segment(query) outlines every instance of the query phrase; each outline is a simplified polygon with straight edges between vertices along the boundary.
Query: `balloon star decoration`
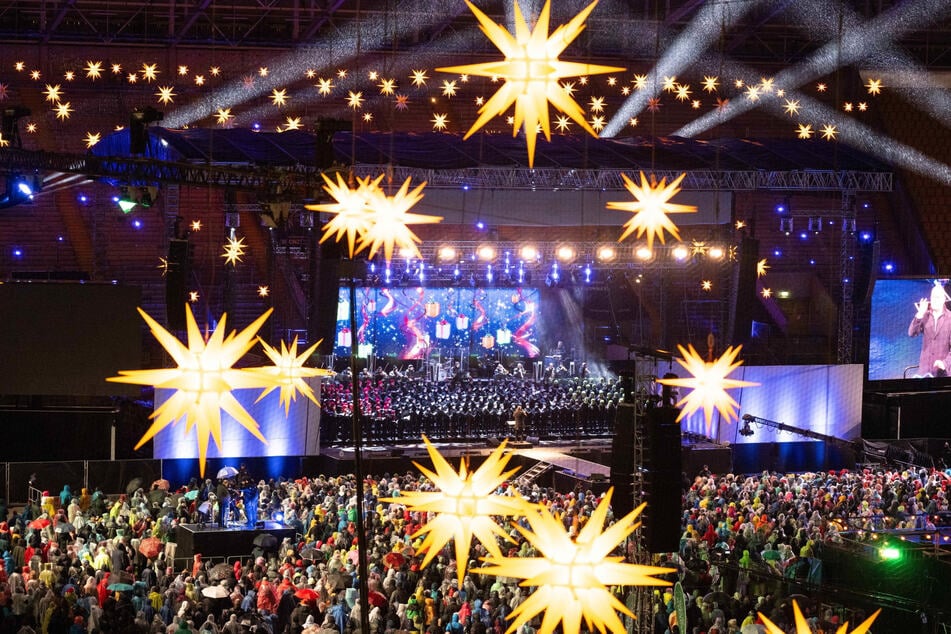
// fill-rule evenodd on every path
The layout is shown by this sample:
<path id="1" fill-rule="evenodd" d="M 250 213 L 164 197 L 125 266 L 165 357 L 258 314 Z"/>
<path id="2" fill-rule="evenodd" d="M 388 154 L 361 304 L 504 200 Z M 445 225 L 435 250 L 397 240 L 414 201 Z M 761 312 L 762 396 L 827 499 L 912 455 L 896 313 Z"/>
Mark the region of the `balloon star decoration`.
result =
<path id="1" fill-rule="evenodd" d="M 611 496 L 610 490 L 594 510 L 574 540 L 560 519 L 541 506 L 530 507 L 525 514 L 530 530 L 518 524 L 513 525 L 542 557 L 524 557 L 502 558 L 494 554 L 485 558 L 487 566 L 474 571 L 478 574 L 495 575 L 522 579 L 519 586 L 537 589 L 511 613 L 512 622 L 507 632 L 514 632 L 537 615 L 543 615 L 538 634 L 551 634 L 560 623 L 565 634 L 580 632 L 583 618 L 588 631 L 624 632 L 625 628 L 617 613 L 635 616 L 607 588 L 613 585 L 662 586 L 671 584 L 651 576 L 673 572 L 673 569 L 623 563 L 623 557 L 611 554 L 640 525 L 635 520 L 645 505 L 639 507 L 606 529 L 604 527 Z"/>
<path id="2" fill-rule="evenodd" d="M 266 355 L 274 365 L 269 367 L 258 368 L 258 371 L 274 382 L 262 392 L 257 400 L 259 401 L 276 388 L 280 387 L 280 403 L 284 405 L 285 415 L 289 414 L 289 408 L 292 401 L 296 400 L 298 392 L 302 394 L 318 406 L 320 404 L 311 387 L 305 382 L 305 378 L 320 376 L 333 376 L 334 372 L 326 369 L 310 368 L 303 366 L 320 344 L 322 340 L 318 341 L 298 356 L 297 351 L 298 340 L 295 336 L 290 348 L 282 340 L 280 351 L 260 339 L 260 342 Z"/>
<path id="3" fill-rule="evenodd" d="M 458 473 L 424 435 L 424 440 L 435 470 L 434 472 L 414 462 L 415 466 L 437 487 L 439 491 L 407 491 L 397 498 L 387 498 L 384 502 L 403 504 L 412 512 L 433 512 L 437 515 L 412 536 L 426 535 L 420 549 L 426 553 L 422 566 L 426 567 L 450 540 L 454 541 L 458 581 L 461 588 L 465 573 L 473 535 L 496 558 L 503 557 L 496 538 L 508 539 L 508 534 L 494 521 L 493 516 L 520 516 L 530 509 L 530 503 L 521 498 L 492 495 L 518 469 L 504 470 L 512 454 L 504 453 L 506 442 L 502 442 L 476 471 L 469 471 L 466 460 L 462 459 Z"/>
<path id="4" fill-rule="evenodd" d="M 241 332 L 234 331 L 225 336 L 227 315 L 223 314 L 217 326 L 207 339 L 201 333 L 190 308 L 186 304 L 187 345 L 177 339 L 140 308 L 139 311 L 152 333 L 178 366 L 173 368 L 119 371 L 120 376 L 107 378 L 111 382 L 152 386 L 156 388 L 174 390 L 170 397 L 153 412 L 151 425 L 136 446 L 136 450 L 165 428 L 184 418 L 186 436 L 194 426 L 197 437 L 200 471 L 204 476 L 209 437 L 213 438 L 217 447 L 221 447 L 222 410 L 263 443 L 267 444 L 257 422 L 232 394 L 232 389 L 262 389 L 266 392 L 280 387 L 282 400 L 294 398 L 289 391 L 299 389 L 311 399 L 312 395 L 300 387 L 306 384 L 299 380 L 314 371 L 301 367 L 306 354 L 296 358 L 296 341 L 288 351 L 282 344 L 282 352 L 271 359 L 280 359 L 276 367 L 233 368 L 234 364 L 255 345 L 257 333 L 273 310 L 268 310 Z"/>
<path id="5" fill-rule="evenodd" d="M 644 173 L 640 171 L 640 185 L 635 184 L 626 174 L 622 174 L 626 189 L 635 197 L 635 201 L 607 202 L 607 208 L 631 212 L 635 215 L 625 223 L 623 232 L 617 242 L 622 241 L 636 230 L 638 239 L 646 233 L 648 246 L 651 249 L 655 235 L 663 244 L 665 230 L 680 241 L 679 230 L 667 214 L 674 213 L 693 213 L 697 211 L 697 206 L 671 203 L 670 199 L 680 191 L 680 185 L 687 173 L 683 173 L 668 185 L 666 177 L 657 182 L 653 174 L 649 181 Z"/>
<path id="6" fill-rule="evenodd" d="M 369 250 L 368 257 L 372 259 L 381 248 L 387 263 L 391 261 L 395 247 L 405 250 L 415 257 L 421 257 L 417 245 L 421 240 L 408 228 L 409 224 L 438 223 L 443 219 L 437 216 L 409 213 L 410 209 L 423 198 L 422 191 L 426 184 L 425 180 L 410 191 L 411 178 L 407 178 L 396 193 L 390 197 L 380 186 L 382 175 L 371 181 L 368 177 L 358 180 L 357 189 L 349 188 L 338 173 L 336 184 L 324 175 L 326 184 L 324 188 L 337 202 L 317 205 L 306 205 L 307 210 L 322 211 L 339 214 L 324 227 L 325 234 L 322 241 L 330 235 L 336 235 L 338 241 L 347 234 L 351 257 L 365 249 Z"/>
<path id="7" fill-rule="evenodd" d="M 706 362 L 690 344 L 686 349 L 678 344 L 678 349 L 682 357 L 675 360 L 693 376 L 686 378 L 657 379 L 658 383 L 669 386 L 691 388 L 691 391 L 677 402 L 676 407 L 683 407 L 676 421 L 679 421 L 702 408 L 706 426 L 710 429 L 714 410 L 718 412 L 729 421 L 737 419 L 739 404 L 727 391 L 729 389 L 759 385 L 759 383 L 729 378 L 730 374 L 741 365 L 743 361 L 735 361 L 743 346 L 729 347 L 716 361 Z"/>
<path id="8" fill-rule="evenodd" d="M 843 623 L 836 631 L 836 634 L 866 634 L 882 609 L 879 609 L 855 629 L 850 632 L 848 630 L 848 622 Z M 796 626 L 796 634 L 811 634 L 812 630 L 803 615 L 799 607 L 797 602 L 793 600 L 794 615 Z M 784 630 L 775 625 L 765 616 L 761 613 L 758 614 L 766 627 L 768 634 L 784 634 Z"/>
<path id="9" fill-rule="evenodd" d="M 505 113 L 514 103 L 513 137 L 522 126 L 527 140 L 529 167 L 533 166 L 536 139 L 540 128 L 549 142 L 551 135 L 548 103 L 567 115 L 593 136 L 598 136 L 585 119 L 584 111 L 560 85 L 562 78 L 623 71 L 625 68 L 562 61 L 557 58 L 585 28 L 585 21 L 597 4 L 597 0 L 590 4 L 566 24 L 559 27 L 549 35 L 550 11 L 550 0 L 547 0 L 538 17 L 534 29 L 530 30 L 517 1 L 514 5 L 515 29 L 514 35 L 466 0 L 467 5 L 478 20 L 482 31 L 504 56 L 503 60 L 476 64 L 438 68 L 442 72 L 470 74 L 485 77 L 504 79 L 505 83 L 479 110 L 479 117 L 463 138 L 468 138 L 496 116 Z"/>

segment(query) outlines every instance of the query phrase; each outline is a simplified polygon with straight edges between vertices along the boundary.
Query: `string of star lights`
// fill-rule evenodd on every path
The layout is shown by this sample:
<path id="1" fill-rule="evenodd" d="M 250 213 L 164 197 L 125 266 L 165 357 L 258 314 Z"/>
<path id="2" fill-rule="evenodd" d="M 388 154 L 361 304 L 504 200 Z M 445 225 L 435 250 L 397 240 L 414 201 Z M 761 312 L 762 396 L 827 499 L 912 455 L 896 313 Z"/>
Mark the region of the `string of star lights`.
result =
<path id="1" fill-rule="evenodd" d="M 668 386 L 690 388 L 689 392 L 676 403 L 676 407 L 682 408 L 677 418 L 678 422 L 702 408 L 707 429 L 711 429 L 713 413 L 718 410 L 720 415 L 729 422 L 737 418 L 739 404 L 726 390 L 759 385 L 759 383 L 729 378 L 730 374 L 742 364 L 742 360 L 736 360 L 743 346 L 730 347 L 714 362 L 706 362 L 691 345 L 686 348 L 678 344 L 678 350 L 682 356 L 675 360 L 692 376 L 687 378 L 675 378 L 657 379 L 658 383 Z"/>
<path id="2" fill-rule="evenodd" d="M 697 206 L 671 203 L 670 199 L 680 191 L 680 184 L 687 174 L 683 173 L 667 185 L 666 177 L 657 182 L 653 174 L 649 181 L 644 173 L 640 171 L 640 184 L 635 184 L 627 175 L 622 173 L 625 188 L 635 197 L 635 201 L 607 201 L 606 208 L 630 212 L 634 214 L 624 225 L 624 230 L 617 242 L 621 242 L 636 230 L 638 238 L 646 234 L 648 248 L 652 247 L 655 236 L 665 244 L 664 230 L 668 232 L 679 241 L 679 230 L 667 214 L 672 213 L 692 213 L 697 211 Z"/>
<path id="3" fill-rule="evenodd" d="M 479 108 L 479 117 L 465 134 L 466 139 L 496 116 L 502 114 L 514 103 L 513 136 L 523 127 L 527 143 L 529 167 L 533 166 L 535 143 L 540 128 L 549 142 L 551 134 L 548 104 L 567 115 L 593 136 L 597 137 L 597 133 L 586 120 L 583 109 L 564 90 L 559 81 L 563 78 L 624 71 L 622 67 L 617 67 L 560 61 L 558 57 L 583 30 L 585 21 L 597 4 L 595 0 L 568 22 L 549 34 L 550 0 L 546 0 L 533 29 L 529 30 L 517 0 L 514 3 L 515 36 L 479 10 L 470 1 L 466 0 L 466 4 L 479 21 L 482 32 L 506 57 L 501 61 L 437 68 L 441 72 L 463 73 L 506 80 L 503 86 Z"/>

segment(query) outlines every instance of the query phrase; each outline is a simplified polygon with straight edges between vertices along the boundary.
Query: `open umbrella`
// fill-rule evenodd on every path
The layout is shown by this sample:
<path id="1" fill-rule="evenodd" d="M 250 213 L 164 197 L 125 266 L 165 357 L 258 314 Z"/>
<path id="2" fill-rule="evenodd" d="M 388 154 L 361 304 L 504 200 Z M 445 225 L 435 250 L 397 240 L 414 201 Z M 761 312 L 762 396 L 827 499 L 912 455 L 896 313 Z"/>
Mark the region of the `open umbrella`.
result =
<path id="1" fill-rule="evenodd" d="M 157 488 L 166 491 L 170 490 L 170 482 L 166 479 L 158 479 L 152 482 L 151 488 Z"/>
<path id="2" fill-rule="evenodd" d="M 225 466 L 218 471 L 216 476 L 218 480 L 224 479 L 231 478 L 238 474 L 238 470 L 232 466 Z"/>
<path id="3" fill-rule="evenodd" d="M 71 533 L 75 531 L 75 527 L 71 523 L 67 522 L 58 522 L 53 531 L 58 534 L 62 534 Z"/>
<path id="4" fill-rule="evenodd" d="M 183 496 L 186 500 L 194 500 L 198 497 L 199 491 L 196 489 L 192 490 L 190 490 L 186 492 Z"/>
<path id="5" fill-rule="evenodd" d="M 401 553 L 391 551 L 384 555 L 383 560 L 384 565 L 388 568 L 399 568 L 403 566 L 405 562 L 405 558 Z"/>
<path id="6" fill-rule="evenodd" d="M 319 596 L 317 592 L 310 588 L 300 588 L 295 592 L 294 596 L 302 601 L 307 602 L 316 602 Z"/>
<path id="7" fill-rule="evenodd" d="M 263 549 L 272 549 L 278 545 L 279 541 L 275 536 L 267 533 L 263 533 L 256 536 L 253 541 L 253 545 L 257 546 Z"/>
<path id="8" fill-rule="evenodd" d="M 387 604 L 387 599 L 385 595 L 375 590 L 368 593 L 368 601 L 371 606 L 377 607 L 381 607 L 381 608 Z"/>
<path id="9" fill-rule="evenodd" d="M 36 529 L 37 530 L 42 529 L 50 525 L 51 521 L 47 518 L 43 518 L 42 517 L 30 521 L 27 525 L 28 528 Z"/>
<path id="10" fill-rule="evenodd" d="M 723 607 L 730 597 L 725 593 L 721 591 L 715 591 L 709 593 L 703 597 L 703 601 L 707 603 L 716 603 Z"/>
<path id="11" fill-rule="evenodd" d="M 116 583 L 110 583 L 107 587 L 108 591 L 121 592 L 130 591 L 134 589 L 134 586 L 131 584 L 118 582 Z"/>
<path id="12" fill-rule="evenodd" d="M 234 569 L 229 565 L 225 563 L 220 563 L 211 568 L 207 575 L 210 581 L 221 581 L 233 577 L 234 573 Z"/>
<path id="13" fill-rule="evenodd" d="M 203 588 L 201 592 L 203 596 L 214 599 L 218 599 L 227 598 L 229 595 L 228 589 L 223 586 L 219 585 L 214 585 Z"/>
<path id="14" fill-rule="evenodd" d="M 125 490 L 126 494 L 130 495 L 140 488 L 144 487 L 144 480 L 140 477 L 136 477 L 131 479 L 127 485 Z"/>
<path id="15" fill-rule="evenodd" d="M 211 502 L 207 501 L 199 505 L 197 510 L 203 514 L 209 514 L 211 511 Z"/>
<path id="16" fill-rule="evenodd" d="M 158 554 L 164 550 L 164 545 L 161 540 L 155 537 L 148 537 L 141 540 L 138 549 L 140 553 L 148 559 L 154 559 Z"/>

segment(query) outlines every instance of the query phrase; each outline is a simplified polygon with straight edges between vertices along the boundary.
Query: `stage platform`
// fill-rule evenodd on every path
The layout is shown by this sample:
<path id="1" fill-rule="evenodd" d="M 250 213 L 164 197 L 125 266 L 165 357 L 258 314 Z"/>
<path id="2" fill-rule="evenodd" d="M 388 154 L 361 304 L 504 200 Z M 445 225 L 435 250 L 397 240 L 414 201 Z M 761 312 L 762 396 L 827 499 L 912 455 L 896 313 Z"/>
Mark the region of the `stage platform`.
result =
<path id="1" fill-rule="evenodd" d="M 284 538 L 295 539 L 295 531 L 276 522 L 269 521 L 258 524 L 255 528 L 236 525 L 223 528 L 213 524 L 183 524 L 176 527 L 175 539 L 177 544 L 174 555 L 176 562 L 180 560 L 191 560 L 194 554 L 199 553 L 205 558 L 251 557 L 252 553 L 256 546 L 255 539 L 260 535 L 267 534 L 275 537 L 278 546 Z M 276 552 L 276 547 L 270 547 L 269 552 Z"/>

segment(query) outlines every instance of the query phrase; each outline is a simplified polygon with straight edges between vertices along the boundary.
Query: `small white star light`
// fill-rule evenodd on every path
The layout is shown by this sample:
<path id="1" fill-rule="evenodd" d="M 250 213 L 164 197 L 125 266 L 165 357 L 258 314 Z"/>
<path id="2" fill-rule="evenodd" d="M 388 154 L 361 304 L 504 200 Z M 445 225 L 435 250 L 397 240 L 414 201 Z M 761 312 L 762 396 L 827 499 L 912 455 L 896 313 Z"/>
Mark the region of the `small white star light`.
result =
<path id="1" fill-rule="evenodd" d="M 665 586 L 671 583 L 651 576 L 673 572 L 673 569 L 624 563 L 622 555 L 614 554 L 624 541 L 641 523 L 635 520 L 644 508 L 643 504 L 608 528 L 604 528 L 611 497 L 610 490 L 597 506 L 574 540 L 568 533 L 562 520 L 543 506 L 530 507 L 524 515 L 531 530 L 519 524 L 513 524 L 540 556 L 503 558 L 493 554 L 485 559 L 487 566 L 474 570 L 477 574 L 496 575 L 521 579 L 520 587 L 535 587 L 534 592 L 513 610 L 507 633 L 518 631 L 522 625 L 541 614 L 541 623 L 537 634 L 551 634 L 560 625 L 564 634 L 579 634 L 584 619 L 586 631 L 624 632 L 625 628 L 617 612 L 633 617 L 629 609 L 609 590 L 609 586 Z"/>
<path id="2" fill-rule="evenodd" d="M 657 379 L 657 383 L 670 386 L 692 388 L 675 406 L 682 408 L 678 421 L 699 410 L 703 409 L 706 426 L 710 428 L 714 411 L 718 411 L 727 421 L 736 420 L 739 404 L 727 391 L 729 389 L 760 385 L 754 382 L 728 378 L 730 374 L 741 365 L 743 361 L 735 361 L 743 346 L 729 347 L 716 361 L 706 362 L 690 344 L 687 348 L 677 345 L 682 358 L 675 359 L 692 377 L 686 378 Z"/>
<path id="3" fill-rule="evenodd" d="M 680 191 L 680 184 L 687 174 L 683 173 L 668 185 L 664 177 L 658 184 L 653 175 L 649 181 L 644 173 L 640 172 L 640 185 L 635 184 L 626 174 L 622 174 L 626 189 L 635 197 L 635 201 L 608 202 L 606 208 L 632 212 L 636 214 L 624 224 L 625 229 L 618 241 L 622 241 L 636 230 L 638 239 L 646 233 L 648 246 L 651 249 L 655 235 L 664 244 L 664 229 L 679 240 L 679 230 L 666 214 L 673 213 L 692 213 L 697 211 L 697 206 L 672 203 L 668 201 Z"/>
<path id="4" fill-rule="evenodd" d="M 241 261 L 241 256 L 245 255 L 245 246 L 243 237 L 239 239 L 231 236 L 224 247 L 224 252 L 221 257 L 225 258 L 226 263 L 234 266 Z"/>
<path id="5" fill-rule="evenodd" d="M 426 567 L 451 539 L 454 543 L 458 581 L 461 587 L 465 574 L 472 540 L 475 536 L 494 558 L 503 561 L 497 538 L 508 539 L 508 534 L 494 521 L 493 516 L 517 516 L 530 511 L 532 505 L 522 498 L 494 495 L 495 491 L 519 469 L 504 470 L 512 455 L 505 451 L 506 441 L 502 442 L 476 471 L 470 471 L 466 459 L 462 459 L 458 473 L 424 435 L 424 440 L 435 471 L 430 470 L 415 462 L 415 466 L 437 487 L 439 491 L 406 491 L 396 498 L 386 498 L 381 501 L 405 505 L 412 512 L 436 513 L 435 517 L 427 522 L 413 537 L 426 535 L 420 549 L 426 553 L 422 566 Z"/>
<path id="6" fill-rule="evenodd" d="M 513 137 L 521 126 L 524 130 L 528 149 L 529 166 L 533 165 L 535 144 L 539 125 L 547 140 L 551 135 L 548 103 L 570 117 L 593 136 L 598 136 L 585 119 L 584 110 L 566 92 L 560 84 L 561 78 L 622 71 L 624 68 L 561 61 L 557 58 L 583 30 L 585 21 L 597 4 L 597 0 L 590 4 L 566 24 L 559 27 L 549 35 L 550 0 L 546 1 L 531 31 L 516 0 L 514 4 L 515 35 L 508 31 L 466 0 L 467 5 L 479 21 L 481 30 L 504 55 L 504 60 L 476 64 L 439 68 L 441 72 L 470 74 L 485 77 L 500 77 L 506 82 L 479 110 L 479 117 L 466 134 L 465 139 L 485 125 L 493 118 L 504 113 L 514 104 L 515 110 Z"/>
<path id="7" fill-rule="evenodd" d="M 232 367 L 256 342 L 256 334 L 271 313 L 270 309 L 240 332 L 235 331 L 225 336 L 227 315 L 223 315 L 216 328 L 206 340 L 201 333 L 190 308 L 186 305 L 187 346 L 181 342 L 142 310 L 139 311 L 152 333 L 178 366 L 173 368 L 119 371 L 120 376 L 107 378 L 111 382 L 145 385 L 176 390 L 173 394 L 151 414 L 153 422 L 136 446 L 136 450 L 166 427 L 184 418 L 186 435 L 195 427 L 197 436 L 200 470 L 203 477 L 209 437 L 214 438 L 217 447 L 221 446 L 222 409 L 263 443 L 267 444 L 257 422 L 244 408 L 232 394 L 232 389 L 249 388 L 267 388 L 275 385 L 274 380 L 252 369 L 237 369 Z"/>
<path id="8" fill-rule="evenodd" d="M 756 271 L 757 277 L 762 277 L 766 275 L 769 268 L 770 268 L 767 262 L 767 259 L 763 258 L 758 261 L 756 265 Z"/>

